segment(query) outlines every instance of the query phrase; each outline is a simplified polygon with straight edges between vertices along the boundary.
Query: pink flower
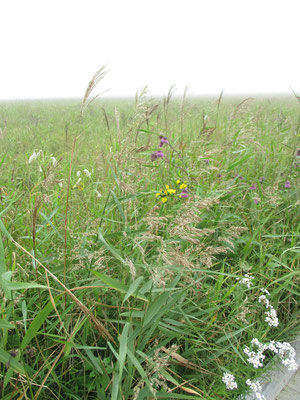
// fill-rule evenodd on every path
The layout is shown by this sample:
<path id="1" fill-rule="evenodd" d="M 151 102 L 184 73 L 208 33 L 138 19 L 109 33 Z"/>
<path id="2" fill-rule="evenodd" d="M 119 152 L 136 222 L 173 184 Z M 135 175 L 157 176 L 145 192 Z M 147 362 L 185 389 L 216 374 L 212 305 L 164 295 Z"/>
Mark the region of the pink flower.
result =
<path id="1" fill-rule="evenodd" d="M 286 181 L 284 187 L 288 189 L 291 188 L 291 184 L 290 181 Z"/>
<path id="2" fill-rule="evenodd" d="M 180 197 L 183 198 L 188 198 L 188 190 L 187 189 L 183 189 L 180 194 Z"/>
<path id="3" fill-rule="evenodd" d="M 253 184 L 249 189 L 253 191 L 257 190 L 256 189 L 256 186 Z"/>

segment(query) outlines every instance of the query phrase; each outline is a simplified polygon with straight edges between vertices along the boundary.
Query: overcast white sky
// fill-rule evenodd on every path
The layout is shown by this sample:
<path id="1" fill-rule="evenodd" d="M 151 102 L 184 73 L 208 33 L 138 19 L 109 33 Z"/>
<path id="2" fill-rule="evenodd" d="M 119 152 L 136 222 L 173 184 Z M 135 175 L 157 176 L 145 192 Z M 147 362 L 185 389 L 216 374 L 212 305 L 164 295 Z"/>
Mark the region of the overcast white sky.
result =
<path id="1" fill-rule="evenodd" d="M 290 85 L 296 91 L 300 91 L 300 0 L 95 0 L 0 0 L 0 99 L 82 97 L 88 82 L 98 68 L 105 64 L 110 71 L 98 90 L 111 88 L 107 96 L 133 96 L 138 88 L 148 85 L 151 95 L 166 94 L 172 83 L 176 84 L 178 94 L 182 93 L 188 83 L 190 94 L 217 94 L 224 88 L 225 94 L 240 93 L 290 93 Z"/>

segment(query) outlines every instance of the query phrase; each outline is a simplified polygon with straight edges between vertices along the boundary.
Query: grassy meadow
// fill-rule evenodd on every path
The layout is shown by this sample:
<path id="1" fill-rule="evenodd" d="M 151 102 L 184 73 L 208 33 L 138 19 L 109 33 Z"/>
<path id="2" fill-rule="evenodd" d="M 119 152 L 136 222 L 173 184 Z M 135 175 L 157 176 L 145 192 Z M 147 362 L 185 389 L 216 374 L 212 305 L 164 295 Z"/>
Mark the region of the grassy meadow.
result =
<path id="1" fill-rule="evenodd" d="M 1 102 L 0 107 L 0 367 L 0 399 L 61 399 L 65 400 L 102 399 L 124 400 L 131 399 L 237 399 L 249 390 L 248 378 L 254 381 L 274 362 L 274 353 L 268 348 L 264 351 L 263 366 L 255 369 L 244 349 L 255 349 L 254 337 L 261 343 L 293 341 L 299 335 L 300 321 L 299 217 L 300 195 L 299 175 L 300 163 L 300 105 L 295 97 L 277 98 L 172 98 L 172 91 L 163 99 L 151 98 L 144 90 L 133 99 L 98 99 L 90 104 L 72 101 Z M 238 388 L 228 389 L 223 380 L 226 373 L 234 374 Z"/>

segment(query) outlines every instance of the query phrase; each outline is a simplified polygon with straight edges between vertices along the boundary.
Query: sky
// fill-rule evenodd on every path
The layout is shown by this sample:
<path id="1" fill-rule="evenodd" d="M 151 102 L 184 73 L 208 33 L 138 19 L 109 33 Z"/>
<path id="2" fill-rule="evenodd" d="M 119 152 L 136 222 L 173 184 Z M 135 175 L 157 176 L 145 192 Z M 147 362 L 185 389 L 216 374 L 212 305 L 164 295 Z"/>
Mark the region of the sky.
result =
<path id="1" fill-rule="evenodd" d="M 188 84 L 190 95 L 219 94 L 223 89 L 225 94 L 282 93 L 300 92 L 300 47 L 299 34 L 300 0 L 99 0 L 0 0 L 0 99 L 82 98 L 90 78 L 101 66 L 106 65 L 108 73 L 97 89 L 99 93 L 108 90 L 103 97 L 134 96 L 136 91 L 147 85 L 151 95 L 165 95 L 172 84 L 176 85 L 176 94 L 180 95 Z"/>

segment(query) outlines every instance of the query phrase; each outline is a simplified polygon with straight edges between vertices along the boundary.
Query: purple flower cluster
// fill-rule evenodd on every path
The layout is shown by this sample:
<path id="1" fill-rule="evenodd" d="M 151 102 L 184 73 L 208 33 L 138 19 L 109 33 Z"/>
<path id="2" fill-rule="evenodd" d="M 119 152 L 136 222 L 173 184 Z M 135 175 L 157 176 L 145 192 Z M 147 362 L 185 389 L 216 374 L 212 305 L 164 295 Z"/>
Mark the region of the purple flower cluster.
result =
<path id="1" fill-rule="evenodd" d="M 163 158 L 164 157 L 164 153 L 161 151 L 156 151 L 151 154 L 151 160 L 154 161 L 159 158 Z M 160 140 L 159 147 L 161 147 L 165 144 L 169 144 L 169 142 L 167 138 L 163 136 L 160 136 Z"/>
<path id="2" fill-rule="evenodd" d="M 180 194 L 180 198 L 188 198 L 188 190 L 187 189 L 183 189 Z"/>
<path id="3" fill-rule="evenodd" d="M 164 157 L 164 153 L 161 151 L 156 151 L 152 153 L 151 156 L 151 160 L 153 161 L 157 159 L 158 158 L 162 158 Z"/>
<path id="4" fill-rule="evenodd" d="M 163 136 L 160 136 L 160 142 L 159 147 L 161 147 L 165 144 L 169 144 L 169 142 L 167 138 Z"/>
<path id="5" fill-rule="evenodd" d="M 287 189 L 291 188 L 291 184 L 290 181 L 286 181 L 284 187 Z"/>

